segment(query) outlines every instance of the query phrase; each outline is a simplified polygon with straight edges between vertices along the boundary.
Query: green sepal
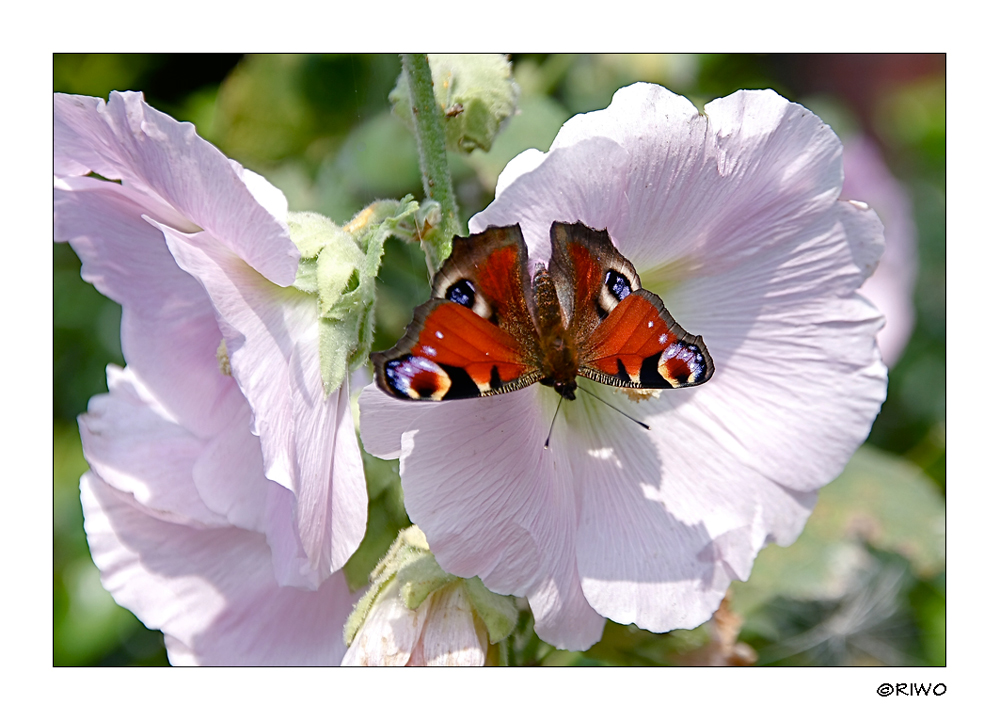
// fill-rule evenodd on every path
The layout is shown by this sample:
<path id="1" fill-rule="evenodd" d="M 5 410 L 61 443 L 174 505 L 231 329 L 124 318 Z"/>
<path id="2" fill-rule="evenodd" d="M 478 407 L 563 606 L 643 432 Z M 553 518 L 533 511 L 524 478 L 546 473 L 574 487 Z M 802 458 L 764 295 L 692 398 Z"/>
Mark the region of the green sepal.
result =
<path id="1" fill-rule="evenodd" d="M 350 357 L 358 342 L 357 318 L 339 321 L 319 317 L 319 344 L 321 376 L 323 380 L 324 390 L 328 396 L 341 386 L 347 374 Z"/>
<path id="2" fill-rule="evenodd" d="M 445 142 L 448 149 L 457 152 L 471 153 L 476 147 L 488 152 L 495 137 L 507 119 L 516 112 L 519 89 L 513 78 L 511 62 L 504 56 L 493 54 L 430 54 L 428 59 L 433 79 L 435 100 L 440 107 L 444 118 Z M 393 105 L 393 112 L 413 130 L 412 105 L 406 75 L 402 73 L 389 97 Z"/>
<path id="3" fill-rule="evenodd" d="M 386 554 L 372 571 L 370 576 L 371 584 L 370 588 L 356 604 L 345 625 L 344 634 L 345 644 L 350 645 L 377 599 L 383 594 L 399 594 L 401 582 L 397 577 L 400 571 L 408 565 L 424 557 L 431 556 L 423 533 L 415 526 L 401 530 Z"/>
<path id="4" fill-rule="evenodd" d="M 468 596 L 476 612 L 486 627 L 488 632 L 490 643 L 495 644 L 507 637 L 514 631 L 518 618 L 518 611 L 513 598 L 509 596 L 502 596 L 487 589 L 479 577 L 464 579 L 465 586 Z"/>
<path id="5" fill-rule="evenodd" d="M 365 594 L 355 605 L 345 624 L 344 631 L 344 638 L 345 644 L 349 646 L 352 642 L 363 624 L 375 601 L 383 590 L 383 586 L 373 584 Z"/>
<path id="6" fill-rule="evenodd" d="M 318 295 L 317 263 L 316 258 L 300 258 L 297 274 L 293 286 L 303 292 L 313 295 Z"/>
<path id="7" fill-rule="evenodd" d="M 367 362 L 374 338 L 375 316 L 376 277 L 380 268 L 386 240 L 393 235 L 404 240 L 412 240 L 419 237 L 418 214 L 422 206 L 408 195 L 398 201 L 393 200 L 379 201 L 372 204 L 345 226 L 345 230 L 351 233 L 364 255 L 360 265 L 356 287 L 344 294 L 341 302 L 349 305 L 348 312 L 356 312 L 358 321 L 356 329 L 357 344 L 347 360 L 351 368 L 355 368 Z"/>
<path id="8" fill-rule="evenodd" d="M 295 286 L 298 290 L 318 296 L 320 366 L 325 392 L 329 395 L 342 384 L 349 370 L 366 362 L 374 339 L 374 306 L 376 291 L 375 280 L 381 264 L 385 241 L 391 234 L 407 239 L 417 238 L 435 216 L 433 207 L 420 205 L 407 195 L 400 201 L 390 200 L 378 201 L 368 206 L 342 228 L 318 213 L 290 213 L 288 221 L 292 239 L 296 243 L 301 255 Z"/>
<path id="9" fill-rule="evenodd" d="M 397 577 L 401 583 L 400 596 L 407 608 L 414 610 L 432 593 L 457 580 L 457 577 L 443 571 L 437 563 L 432 554 L 428 550 L 425 554 L 415 558 L 407 565 L 399 571 Z"/>
<path id="10" fill-rule="evenodd" d="M 355 306 L 365 300 L 353 292 L 359 287 L 359 274 L 362 270 L 365 262 L 365 255 L 350 235 L 338 229 L 329 242 L 320 252 L 316 261 L 316 276 L 319 299 L 319 309 L 321 317 L 333 320 L 343 320 L 356 310 Z"/>
<path id="11" fill-rule="evenodd" d="M 296 245 L 302 258 L 315 259 L 330 241 L 331 236 L 340 229 L 332 220 L 318 213 L 312 212 L 289 212 L 287 220 L 289 226 L 291 238 Z"/>

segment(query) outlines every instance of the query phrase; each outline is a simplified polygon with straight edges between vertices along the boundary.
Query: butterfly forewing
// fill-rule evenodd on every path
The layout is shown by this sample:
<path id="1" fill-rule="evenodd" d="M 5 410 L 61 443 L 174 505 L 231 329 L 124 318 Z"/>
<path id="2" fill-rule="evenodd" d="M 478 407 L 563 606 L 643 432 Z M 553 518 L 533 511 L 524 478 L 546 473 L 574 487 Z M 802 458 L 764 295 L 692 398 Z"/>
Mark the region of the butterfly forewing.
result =
<path id="1" fill-rule="evenodd" d="M 525 298 L 526 249 L 518 226 L 494 228 L 468 238 L 455 238 L 452 254 L 432 281 L 432 299 L 416 309 L 413 320 L 400 342 L 388 351 L 373 354 L 376 382 L 384 391 L 401 398 L 412 400 L 448 400 L 498 394 L 518 389 L 539 380 L 537 338 Z"/>
<path id="2" fill-rule="evenodd" d="M 596 231 L 581 224 L 555 223 L 551 233 L 553 248 L 550 268 L 558 286 L 573 288 L 569 327 L 578 343 L 578 374 L 606 384 L 638 388 L 679 388 L 704 383 L 714 373 L 714 365 L 702 339 L 687 333 L 668 313 L 658 296 L 642 288 L 634 267 L 614 246 L 606 231 Z"/>
<path id="3" fill-rule="evenodd" d="M 658 297 L 642 288 L 622 299 L 588 339 L 580 351 L 580 374 L 608 384 L 639 388 L 677 388 L 697 385 L 706 381 L 714 371 L 714 365 L 701 337 L 692 336 L 683 330 L 663 307 Z"/>

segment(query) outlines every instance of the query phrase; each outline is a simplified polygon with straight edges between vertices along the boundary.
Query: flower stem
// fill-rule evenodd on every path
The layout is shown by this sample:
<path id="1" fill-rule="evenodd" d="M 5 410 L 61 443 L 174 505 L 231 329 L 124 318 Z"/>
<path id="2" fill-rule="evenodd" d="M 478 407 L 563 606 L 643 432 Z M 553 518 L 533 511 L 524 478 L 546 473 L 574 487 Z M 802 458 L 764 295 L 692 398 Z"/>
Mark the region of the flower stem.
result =
<path id="1" fill-rule="evenodd" d="M 426 196 L 438 202 L 441 208 L 442 220 L 436 231 L 423 239 L 422 244 L 432 270 L 436 271 L 450 254 L 453 236 L 462 232 L 458 218 L 457 207 L 446 153 L 443 114 L 435 99 L 431 72 L 426 54 L 402 54 L 401 58 L 403 70 L 406 75 L 411 101 L 424 191 Z"/>

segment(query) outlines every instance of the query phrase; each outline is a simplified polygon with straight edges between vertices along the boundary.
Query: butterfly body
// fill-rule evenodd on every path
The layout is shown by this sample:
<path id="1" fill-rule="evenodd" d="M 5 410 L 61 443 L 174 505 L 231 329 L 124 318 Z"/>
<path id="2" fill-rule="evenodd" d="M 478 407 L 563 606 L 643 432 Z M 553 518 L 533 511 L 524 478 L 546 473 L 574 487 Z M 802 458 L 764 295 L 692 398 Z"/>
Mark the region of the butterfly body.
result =
<path id="1" fill-rule="evenodd" d="M 432 298 L 418 308 L 402 339 L 390 350 L 372 354 L 377 385 L 392 396 L 409 400 L 445 400 L 486 396 L 509 392 L 537 382 L 554 388 L 563 398 L 574 400 L 578 375 L 612 386 L 646 389 L 690 387 L 708 381 L 715 368 L 701 337 L 687 334 L 668 313 L 657 296 L 642 288 L 633 265 L 618 252 L 605 231 L 597 231 L 580 224 L 553 223 L 551 231 L 552 253 L 548 267 L 540 266 L 530 275 L 526 248 L 519 226 L 493 227 L 468 238 L 456 237 L 449 257 L 432 280 Z"/>

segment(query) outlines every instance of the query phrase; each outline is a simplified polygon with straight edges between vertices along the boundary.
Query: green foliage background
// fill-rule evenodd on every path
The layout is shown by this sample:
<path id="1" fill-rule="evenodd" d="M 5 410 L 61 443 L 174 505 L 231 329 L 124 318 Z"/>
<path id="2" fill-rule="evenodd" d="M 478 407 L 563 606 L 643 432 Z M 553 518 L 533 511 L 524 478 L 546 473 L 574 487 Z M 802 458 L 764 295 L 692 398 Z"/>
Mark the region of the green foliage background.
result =
<path id="1" fill-rule="evenodd" d="M 877 141 L 892 172 L 912 197 L 921 267 L 913 300 L 918 318 L 907 350 L 891 371 L 888 398 L 866 444 L 841 477 L 825 489 L 802 538 L 790 548 L 769 547 L 761 553 L 749 583 L 735 583 L 730 603 L 746 619 L 740 637 L 768 664 L 829 664 L 944 665 L 945 657 L 944 491 L 945 487 L 945 67 L 944 55 L 522 55 L 511 57 L 521 93 L 518 115 L 502 130 L 490 151 L 450 158 L 463 222 L 490 203 L 498 173 L 513 156 L 530 146 L 546 150 L 561 124 L 573 114 L 606 107 L 616 89 L 639 80 L 659 83 L 700 105 L 741 88 L 770 88 L 816 111 L 844 137 L 862 132 Z M 229 156 L 268 178 L 285 192 L 292 210 L 314 210 L 342 223 L 376 197 L 422 196 L 414 139 L 391 111 L 387 98 L 401 68 L 395 55 L 323 56 L 180 55 L 55 55 L 54 91 L 107 97 L 111 90 L 142 90 L 152 106 L 197 126 L 198 132 Z M 54 246 L 54 355 L 53 664 L 58 665 L 142 665 L 167 663 L 160 632 L 147 630 L 102 589 L 83 534 L 78 479 L 86 469 L 75 421 L 90 397 L 106 391 L 105 366 L 124 363 L 119 342 L 120 308 L 80 279 L 78 259 L 67 244 Z M 534 664 L 681 664 L 708 638 L 706 629 L 658 635 L 608 622 L 602 641 L 585 654 L 554 651 L 527 631 L 510 644 L 512 661 Z M 391 347 L 427 292 L 426 264 L 419 250 L 391 240 L 381 278 L 376 347 Z M 372 500 L 369 526 L 385 528 L 384 537 L 370 538 L 354 566 L 360 576 L 393 536 L 406 520 L 391 464 L 366 458 Z"/>

